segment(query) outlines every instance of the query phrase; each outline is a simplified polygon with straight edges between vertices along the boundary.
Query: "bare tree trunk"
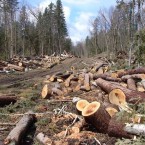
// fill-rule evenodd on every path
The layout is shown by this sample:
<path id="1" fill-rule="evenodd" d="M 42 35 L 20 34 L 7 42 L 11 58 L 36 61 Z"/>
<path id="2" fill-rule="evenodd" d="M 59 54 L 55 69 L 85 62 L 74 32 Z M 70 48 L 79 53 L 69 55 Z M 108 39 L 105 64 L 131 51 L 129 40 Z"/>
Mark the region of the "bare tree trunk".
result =
<path id="1" fill-rule="evenodd" d="M 10 58 L 14 57 L 13 56 L 13 13 L 11 9 L 10 20 L 11 18 L 10 27 Z"/>

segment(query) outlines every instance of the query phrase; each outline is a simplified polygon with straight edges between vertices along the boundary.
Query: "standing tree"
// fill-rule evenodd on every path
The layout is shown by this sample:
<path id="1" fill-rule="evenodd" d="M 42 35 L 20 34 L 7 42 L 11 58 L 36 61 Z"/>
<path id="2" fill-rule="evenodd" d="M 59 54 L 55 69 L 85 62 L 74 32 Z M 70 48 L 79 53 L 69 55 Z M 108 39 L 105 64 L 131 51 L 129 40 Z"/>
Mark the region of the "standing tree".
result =
<path id="1" fill-rule="evenodd" d="M 65 42 L 65 40 L 68 35 L 68 33 L 65 19 L 63 9 L 61 0 L 57 0 L 56 5 L 56 13 L 55 11 L 56 19 L 57 28 L 58 40 L 59 51 L 60 55 L 61 53 L 64 48 L 63 46 Z"/>

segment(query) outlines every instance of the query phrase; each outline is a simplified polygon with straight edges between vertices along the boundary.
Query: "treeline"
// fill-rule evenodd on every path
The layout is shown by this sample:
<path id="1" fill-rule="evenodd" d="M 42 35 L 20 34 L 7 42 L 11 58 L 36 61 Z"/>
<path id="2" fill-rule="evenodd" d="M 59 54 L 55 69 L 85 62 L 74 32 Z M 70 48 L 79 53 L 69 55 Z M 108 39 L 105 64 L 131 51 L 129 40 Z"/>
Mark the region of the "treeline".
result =
<path id="1" fill-rule="evenodd" d="M 36 13 L 30 6 L 24 5 L 20 7 L 20 6 L 17 0 L 1 0 L 0 3 L 0 57 L 4 59 L 6 59 L 10 58 L 15 55 L 27 56 L 34 55 L 45 55 L 45 54 L 49 55 L 54 53 L 58 54 L 62 53 L 63 50 L 70 51 L 70 50 L 72 46 L 71 40 L 69 37 L 66 23 L 64 15 L 63 8 L 61 0 L 56 0 L 56 4 L 52 3 L 50 3 L 44 12 L 39 11 Z M 36 20 L 34 23 L 30 18 L 30 12 Z"/>
<path id="2" fill-rule="evenodd" d="M 135 52 L 139 59 L 143 59 L 145 52 L 145 11 L 144 7 L 145 1 L 143 0 L 131 0 L 127 1 L 123 0 L 117 0 L 116 5 L 115 7 L 112 7 L 108 10 L 100 10 L 97 17 L 96 18 L 92 23 L 92 30 L 90 31 L 90 35 L 86 37 L 86 39 L 82 42 L 78 42 L 75 49 L 76 54 L 82 56 L 90 56 L 95 55 L 102 52 L 108 52 L 108 56 L 112 51 L 115 55 L 118 51 L 124 51 L 128 53 L 129 54 L 128 52 Z"/>

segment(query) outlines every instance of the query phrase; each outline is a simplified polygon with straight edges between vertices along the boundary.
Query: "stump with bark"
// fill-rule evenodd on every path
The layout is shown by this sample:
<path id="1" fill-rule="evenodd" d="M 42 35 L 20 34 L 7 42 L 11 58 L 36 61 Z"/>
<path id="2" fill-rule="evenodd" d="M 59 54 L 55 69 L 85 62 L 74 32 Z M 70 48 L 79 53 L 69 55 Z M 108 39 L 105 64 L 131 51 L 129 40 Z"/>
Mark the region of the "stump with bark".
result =
<path id="1" fill-rule="evenodd" d="M 104 106 L 98 102 L 94 101 L 96 102 L 93 102 L 88 105 L 83 109 L 82 114 L 84 117 L 87 123 L 89 123 L 93 125 L 98 131 L 102 133 L 106 133 L 108 129 L 109 122 L 111 118 L 108 112 L 106 111 Z"/>

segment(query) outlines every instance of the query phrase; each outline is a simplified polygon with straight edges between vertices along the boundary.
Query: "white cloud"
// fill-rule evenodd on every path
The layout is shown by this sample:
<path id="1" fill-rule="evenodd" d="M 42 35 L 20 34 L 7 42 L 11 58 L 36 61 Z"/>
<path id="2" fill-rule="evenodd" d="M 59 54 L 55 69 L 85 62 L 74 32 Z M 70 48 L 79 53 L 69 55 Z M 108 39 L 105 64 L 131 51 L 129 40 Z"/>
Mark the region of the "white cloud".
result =
<path id="1" fill-rule="evenodd" d="M 69 21 L 71 11 L 70 7 L 66 6 L 63 6 L 64 10 L 64 14 L 67 22 Z"/>
<path id="2" fill-rule="evenodd" d="M 89 4 L 90 5 L 97 4 L 101 1 L 99 0 L 62 0 L 66 3 L 76 5 L 84 5 Z"/>
<path id="3" fill-rule="evenodd" d="M 51 2 L 55 2 L 55 0 L 46 0 L 42 1 L 39 5 L 39 8 L 44 11 L 44 10 Z"/>
<path id="4" fill-rule="evenodd" d="M 87 36 L 89 32 L 89 21 L 91 18 L 92 17 L 96 15 L 92 13 L 88 11 L 90 10 L 84 11 L 83 12 L 84 7 L 89 7 L 86 9 L 90 9 L 92 5 L 93 6 L 98 4 L 100 0 L 62 0 L 64 11 L 65 16 L 69 31 L 69 34 L 73 42 L 79 41 Z M 39 5 L 40 10 L 44 10 L 50 3 L 51 2 L 56 3 L 56 0 L 43 0 Z M 77 11 L 72 11 L 70 10 L 74 10 L 74 8 L 77 8 Z M 70 13 L 72 17 L 70 20 Z M 77 12 L 77 15 L 74 15 L 74 13 L 76 14 Z"/>
<path id="5" fill-rule="evenodd" d="M 51 2 L 56 3 L 56 0 L 46 0 L 42 1 L 39 5 L 40 10 L 43 11 L 44 11 L 45 8 L 48 7 L 48 6 Z M 70 7 L 63 5 L 64 14 L 67 22 L 68 21 L 69 21 L 70 14 L 71 10 Z"/>
<path id="6" fill-rule="evenodd" d="M 94 19 L 95 15 L 93 13 L 87 12 L 81 12 L 76 18 L 74 22 L 71 24 L 72 26 L 70 29 L 70 36 L 73 42 L 80 41 L 78 40 L 83 39 L 89 34 L 90 24 L 90 20 L 93 19 Z"/>

